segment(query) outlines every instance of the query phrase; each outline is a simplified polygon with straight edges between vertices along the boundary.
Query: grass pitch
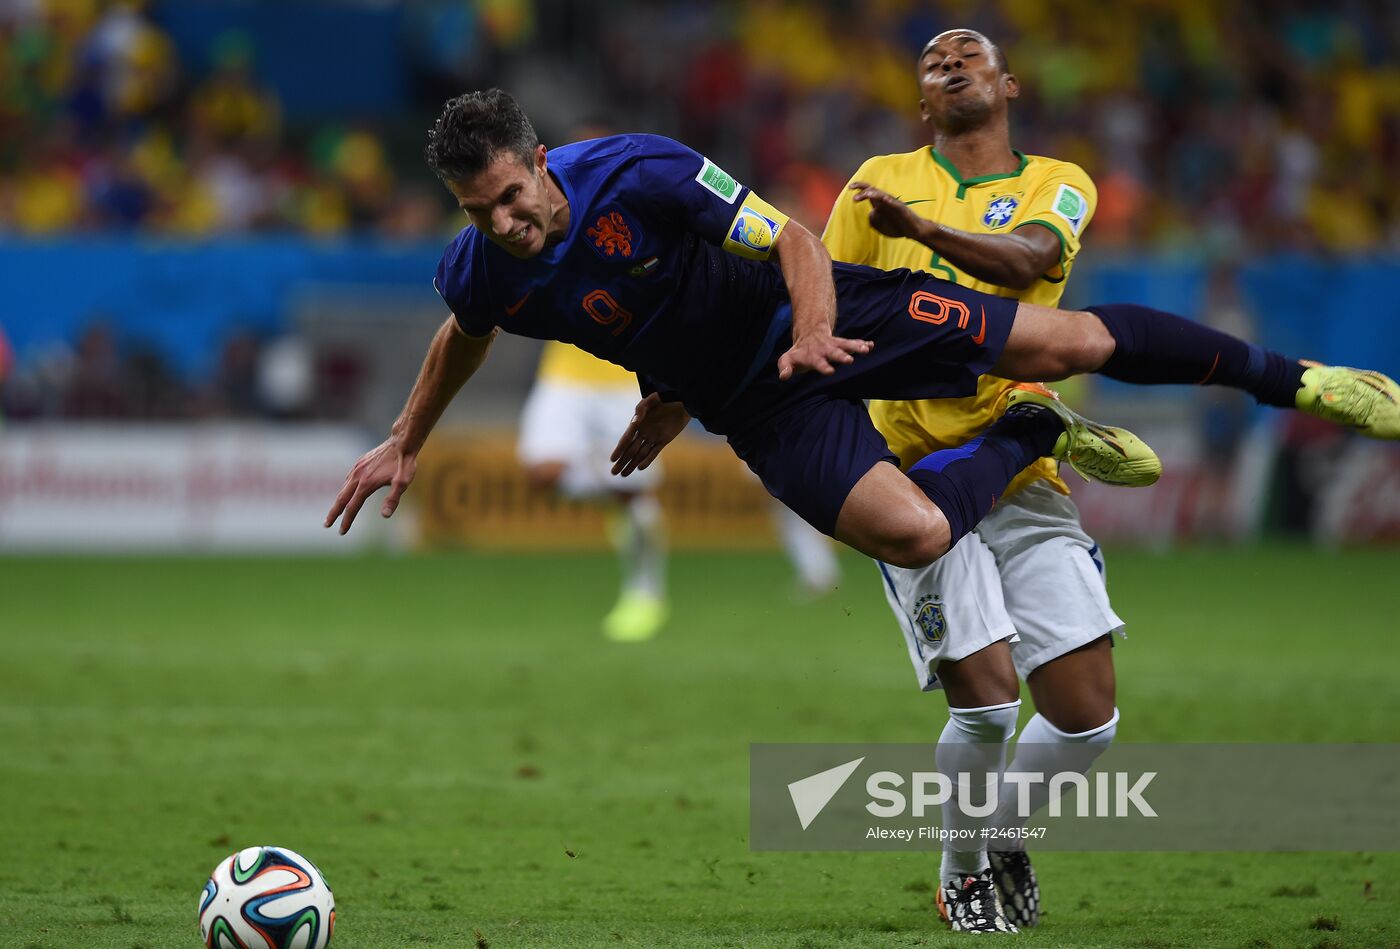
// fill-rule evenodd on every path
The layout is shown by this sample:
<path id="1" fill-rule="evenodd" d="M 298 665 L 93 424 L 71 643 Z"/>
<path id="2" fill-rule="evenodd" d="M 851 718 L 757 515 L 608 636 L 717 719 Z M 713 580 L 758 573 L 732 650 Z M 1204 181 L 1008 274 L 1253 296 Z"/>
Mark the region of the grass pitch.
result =
<path id="1" fill-rule="evenodd" d="M 303 851 L 324 869 L 338 897 L 337 947 L 745 946 L 965 946 L 934 920 L 931 855 L 750 853 L 747 847 L 747 750 L 749 741 L 933 741 L 944 720 L 943 699 L 919 693 L 870 565 L 851 557 L 843 589 L 818 605 L 792 606 L 787 568 L 776 555 L 684 555 L 673 559 L 674 621 L 648 645 L 608 645 L 596 631 L 616 582 L 607 556 L 307 559 L 0 559 L 0 947 L 195 947 L 197 896 L 213 864 L 238 847 L 267 842 Z M 1122 741 L 1400 742 L 1400 587 L 1396 552 L 1323 553 L 1299 549 L 1110 555 L 1111 591 L 1132 637 L 1118 651 Z M 1047 911 L 1042 927 L 1015 940 L 1015 946 L 1194 947 L 1367 947 L 1400 945 L 1400 854 L 1060 854 L 1037 857 Z"/>

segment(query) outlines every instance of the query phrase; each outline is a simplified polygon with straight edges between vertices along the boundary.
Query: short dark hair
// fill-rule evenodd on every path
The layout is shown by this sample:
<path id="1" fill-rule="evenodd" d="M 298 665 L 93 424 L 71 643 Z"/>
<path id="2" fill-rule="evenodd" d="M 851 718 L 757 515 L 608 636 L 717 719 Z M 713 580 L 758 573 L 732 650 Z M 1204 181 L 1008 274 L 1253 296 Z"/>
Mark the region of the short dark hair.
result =
<path id="1" fill-rule="evenodd" d="M 463 94 L 449 100 L 429 133 L 425 156 L 430 167 L 443 181 L 464 181 L 472 178 L 487 168 L 498 155 L 504 152 L 515 155 L 527 166 L 533 161 L 539 139 L 528 118 L 513 97 L 499 88 Z"/>

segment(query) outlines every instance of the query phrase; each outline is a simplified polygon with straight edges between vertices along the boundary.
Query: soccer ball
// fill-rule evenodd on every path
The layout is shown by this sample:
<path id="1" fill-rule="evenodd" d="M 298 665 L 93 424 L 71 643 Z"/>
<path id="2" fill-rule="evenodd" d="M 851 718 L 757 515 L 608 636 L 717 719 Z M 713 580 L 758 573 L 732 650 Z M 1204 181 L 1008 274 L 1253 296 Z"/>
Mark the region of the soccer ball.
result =
<path id="1" fill-rule="evenodd" d="M 199 921 L 201 936 L 208 949 L 325 949 L 332 936 L 335 919 L 333 894 L 317 867 L 306 858 L 284 847 L 247 847 L 217 864 L 199 900 Z"/>

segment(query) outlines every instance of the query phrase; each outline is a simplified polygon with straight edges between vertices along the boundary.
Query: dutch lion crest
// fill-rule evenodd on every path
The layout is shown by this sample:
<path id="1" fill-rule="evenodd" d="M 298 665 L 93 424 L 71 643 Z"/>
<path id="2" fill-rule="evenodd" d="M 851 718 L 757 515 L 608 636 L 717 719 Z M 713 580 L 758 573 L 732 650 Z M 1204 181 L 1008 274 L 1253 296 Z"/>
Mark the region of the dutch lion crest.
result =
<path id="1" fill-rule="evenodd" d="M 586 234 L 594 242 L 594 246 L 604 255 L 608 257 L 620 256 L 631 257 L 633 250 L 633 236 L 632 229 L 619 211 L 613 210 L 599 216 L 594 225 L 586 230 Z"/>

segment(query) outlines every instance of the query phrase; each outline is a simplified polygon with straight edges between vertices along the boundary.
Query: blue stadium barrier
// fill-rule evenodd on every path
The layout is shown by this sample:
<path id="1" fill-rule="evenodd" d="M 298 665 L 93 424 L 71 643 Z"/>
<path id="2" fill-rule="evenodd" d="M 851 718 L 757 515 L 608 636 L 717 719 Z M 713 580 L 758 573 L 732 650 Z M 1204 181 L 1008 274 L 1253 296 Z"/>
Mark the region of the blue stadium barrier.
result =
<path id="1" fill-rule="evenodd" d="M 4 287 L 0 321 L 20 359 L 55 341 L 75 341 L 87 326 L 99 320 L 111 326 L 122 344 L 149 346 L 163 354 L 179 372 L 194 379 L 212 369 L 226 339 L 242 330 L 267 335 L 287 327 L 294 293 L 313 284 L 334 284 L 399 288 L 421 295 L 425 306 L 439 305 L 430 282 L 446 242 L 395 244 L 365 241 L 316 242 L 294 237 L 201 243 L 163 243 L 155 240 L 111 237 L 71 239 L 40 243 L 0 241 L 0 286 Z"/>
<path id="2" fill-rule="evenodd" d="M 1244 301 L 1256 323 L 1257 342 L 1289 354 L 1337 364 L 1370 366 L 1400 372 L 1400 295 L 1393 289 L 1400 280 L 1400 260 L 1379 258 L 1324 259 L 1301 256 L 1278 256 L 1241 266 L 1240 279 Z M 1207 271 L 1200 263 L 1135 259 L 1106 263 L 1083 261 L 1065 300 L 1073 306 L 1098 302 L 1136 302 L 1187 315 L 1198 313 L 1204 302 Z"/>
<path id="3" fill-rule="evenodd" d="M 320 242 L 294 237 L 186 243 L 111 237 L 65 239 L 40 243 L 0 240 L 0 320 L 21 358 L 54 340 L 74 341 L 93 320 L 105 319 L 125 344 L 152 345 L 192 378 L 210 369 L 224 340 L 241 329 L 269 335 L 287 326 L 294 293 L 312 284 L 390 287 L 421 294 L 425 306 L 437 305 L 430 282 L 445 241 L 406 244 L 351 240 Z M 1246 300 L 1256 320 L 1258 340 L 1285 353 L 1400 372 L 1400 261 L 1280 258 L 1248 264 L 1240 274 Z M 1139 260 L 1094 263 L 1077 271 L 1067 303 L 1134 301 L 1191 315 L 1201 307 L 1206 270 L 1198 264 Z"/>

